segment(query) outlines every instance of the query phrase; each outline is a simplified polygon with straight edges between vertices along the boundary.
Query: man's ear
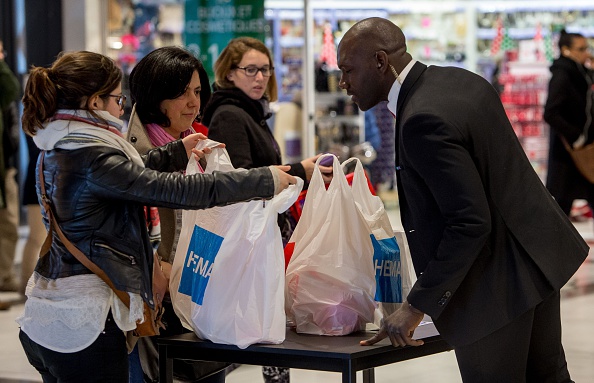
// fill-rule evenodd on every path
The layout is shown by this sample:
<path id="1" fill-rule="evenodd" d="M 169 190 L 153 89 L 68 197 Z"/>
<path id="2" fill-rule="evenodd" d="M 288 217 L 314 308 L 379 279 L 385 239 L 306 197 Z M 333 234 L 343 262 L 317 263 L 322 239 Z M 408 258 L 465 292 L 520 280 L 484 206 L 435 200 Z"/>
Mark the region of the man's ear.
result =
<path id="1" fill-rule="evenodd" d="M 389 67 L 389 63 L 387 53 L 384 51 L 380 50 L 375 53 L 376 65 L 377 69 L 385 70 Z"/>

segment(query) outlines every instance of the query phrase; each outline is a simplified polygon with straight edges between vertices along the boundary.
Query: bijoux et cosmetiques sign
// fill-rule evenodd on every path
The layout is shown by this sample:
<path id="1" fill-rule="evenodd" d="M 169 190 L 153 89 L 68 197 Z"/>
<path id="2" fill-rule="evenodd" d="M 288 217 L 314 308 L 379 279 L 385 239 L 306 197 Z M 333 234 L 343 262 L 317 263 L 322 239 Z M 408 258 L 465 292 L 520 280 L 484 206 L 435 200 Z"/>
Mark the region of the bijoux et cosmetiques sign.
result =
<path id="1" fill-rule="evenodd" d="M 185 17 L 184 42 L 187 48 L 202 61 L 210 79 L 214 79 L 213 65 L 220 53 L 232 38 L 243 36 L 249 36 L 265 42 L 265 32 L 268 26 L 264 16 L 264 0 L 186 0 L 185 5 Z"/>

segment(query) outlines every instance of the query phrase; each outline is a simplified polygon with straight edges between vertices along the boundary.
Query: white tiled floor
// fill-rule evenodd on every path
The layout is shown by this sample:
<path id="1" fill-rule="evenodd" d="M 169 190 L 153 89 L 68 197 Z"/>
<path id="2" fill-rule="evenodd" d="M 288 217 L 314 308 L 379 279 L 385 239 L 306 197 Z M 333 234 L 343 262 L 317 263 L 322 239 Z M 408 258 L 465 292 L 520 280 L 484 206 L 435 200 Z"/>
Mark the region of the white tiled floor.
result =
<path id="1" fill-rule="evenodd" d="M 574 278 L 563 290 L 562 311 L 564 345 L 569 366 L 573 380 L 579 383 L 594 382 L 594 327 L 593 323 L 594 313 L 594 257 L 592 253 Z M 452 383 L 461 381 L 456 365 L 454 352 L 448 352 L 378 368 L 376 368 L 376 383 L 398 382 L 435 383 Z M 0 311 L 0 383 L 33 382 L 41 382 L 39 375 L 28 363 L 18 340 L 18 327 L 14 320 L 21 312 L 23 308 L 22 304 L 17 304 L 7 311 Z M 324 383 L 341 382 L 340 374 L 292 369 L 291 374 L 291 382 Z M 228 383 L 263 382 L 260 367 L 243 365 L 226 377 Z M 585 238 L 594 246 L 594 222 L 589 221 L 575 224 Z M 18 299 L 17 293 L 0 293 L 0 300 Z M 397 220 L 391 217 L 393 223 Z"/>

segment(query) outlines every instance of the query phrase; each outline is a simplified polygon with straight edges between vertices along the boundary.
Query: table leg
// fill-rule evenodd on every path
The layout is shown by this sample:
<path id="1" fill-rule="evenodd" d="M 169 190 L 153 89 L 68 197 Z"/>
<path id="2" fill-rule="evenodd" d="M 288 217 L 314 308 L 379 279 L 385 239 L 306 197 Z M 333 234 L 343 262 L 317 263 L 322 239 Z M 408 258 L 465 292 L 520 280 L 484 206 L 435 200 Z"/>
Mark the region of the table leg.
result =
<path id="1" fill-rule="evenodd" d="M 366 369 L 362 371 L 363 375 L 363 383 L 375 383 L 375 379 L 374 368 L 369 368 L 371 369 Z"/>
<path id="2" fill-rule="evenodd" d="M 159 360 L 159 381 L 162 383 L 173 383 L 173 358 L 168 358 L 167 351 L 167 346 L 160 345 L 158 346 Z"/>
<path id="3" fill-rule="evenodd" d="M 342 383 L 356 383 L 357 378 L 356 375 L 356 371 L 353 365 L 351 360 L 349 360 L 344 362 L 342 374 Z"/>

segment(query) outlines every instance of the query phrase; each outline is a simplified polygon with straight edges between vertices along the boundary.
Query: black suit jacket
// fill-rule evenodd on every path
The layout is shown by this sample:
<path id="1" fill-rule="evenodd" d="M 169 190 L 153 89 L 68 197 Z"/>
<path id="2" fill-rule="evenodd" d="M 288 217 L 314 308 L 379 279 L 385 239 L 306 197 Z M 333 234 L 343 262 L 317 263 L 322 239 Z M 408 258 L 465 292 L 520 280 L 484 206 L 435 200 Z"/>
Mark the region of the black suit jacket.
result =
<path id="1" fill-rule="evenodd" d="M 495 89 L 480 76 L 459 68 L 428 66 L 417 62 L 406 77 L 398 97 L 396 131 L 396 164 L 401 215 L 418 279 L 408 297 L 409 302 L 432 317 L 442 336 L 454 346 L 469 344 L 493 332 L 536 305 L 562 287 L 587 257 L 588 247 L 539 179 L 528 160 L 509 122 Z"/>

